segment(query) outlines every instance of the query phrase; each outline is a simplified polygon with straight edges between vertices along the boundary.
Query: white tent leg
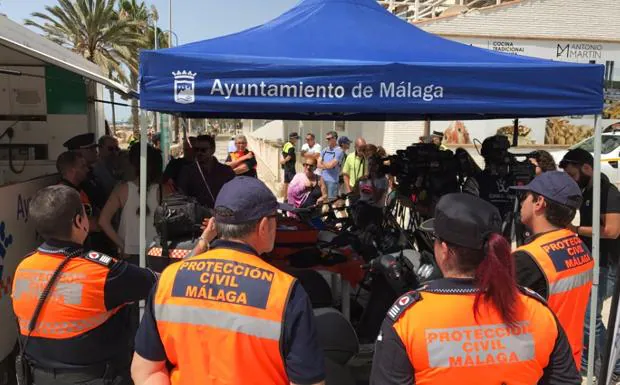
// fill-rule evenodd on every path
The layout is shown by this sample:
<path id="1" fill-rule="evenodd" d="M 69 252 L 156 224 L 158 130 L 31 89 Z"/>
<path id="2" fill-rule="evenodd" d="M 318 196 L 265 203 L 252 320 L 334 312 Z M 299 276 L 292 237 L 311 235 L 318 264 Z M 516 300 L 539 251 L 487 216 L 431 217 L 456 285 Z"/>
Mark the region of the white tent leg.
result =
<path id="1" fill-rule="evenodd" d="M 599 268 L 600 218 L 601 174 L 601 148 L 602 124 L 600 115 L 596 115 L 594 121 L 594 164 L 593 187 L 593 196 L 592 207 L 593 213 L 592 224 L 592 248 L 591 252 L 595 263 L 593 275 L 593 284 L 590 302 L 590 321 L 589 330 L 588 353 L 587 385 L 592 385 L 594 376 L 595 347 L 596 335 L 596 315 L 598 303 Z M 599 382 L 603 383 L 600 378 Z"/>
<path id="2" fill-rule="evenodd" d="M 140 209 L 139 222 L 139 263 L 140 267 L 146 267 L 146 211 L 147 189 L 147 140 L 148 122 L 146 112 L 141 109 L 140 118 L 140 179 L 139 184 L 140 198 L 139 205 Z M 140 318 L 141 320 L 144 310 L 144 301 L 140 301 Z"/>

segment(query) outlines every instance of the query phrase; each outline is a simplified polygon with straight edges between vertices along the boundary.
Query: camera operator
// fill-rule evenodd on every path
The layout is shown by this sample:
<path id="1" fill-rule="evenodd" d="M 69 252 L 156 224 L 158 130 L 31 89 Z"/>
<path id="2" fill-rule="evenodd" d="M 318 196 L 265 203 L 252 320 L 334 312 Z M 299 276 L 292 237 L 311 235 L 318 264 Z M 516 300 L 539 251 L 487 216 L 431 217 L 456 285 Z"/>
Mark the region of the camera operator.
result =
<path id="1" fill-rule="evenodd" d="M 517 185 L 517 179 L 515 173 L 512 172 L 512 165 L 517 163 L 513 155 L 508 152 L 510 145 L 506 136 L 500 135 L 495 135 L 485 139 L 482 145 L 481 154 L 485 162 L 485 169 L 466 180 L 463 186 L 463 192 L 477 196 L 497 207 L 505 221 L 514 210 L 515 202 L 515 193 L 510 190 L 510 186 Z"/>

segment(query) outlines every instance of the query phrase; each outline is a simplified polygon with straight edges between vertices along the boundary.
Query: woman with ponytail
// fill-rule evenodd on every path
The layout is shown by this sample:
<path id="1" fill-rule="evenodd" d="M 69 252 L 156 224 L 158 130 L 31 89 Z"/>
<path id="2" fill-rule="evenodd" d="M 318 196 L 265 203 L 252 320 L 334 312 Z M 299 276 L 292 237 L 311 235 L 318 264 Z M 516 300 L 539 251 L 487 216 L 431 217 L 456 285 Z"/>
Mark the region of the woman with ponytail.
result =
<path id="1" fill-rule="evenodd" d="M 434 239 L 435 258 L 444 278 L 429 282 L 424 286 L 399 298 L 389 310 L 377 340 L 370 385 L 436 384 L 441 385 L 515 384 L 576 385 L 581 383 L 565 333 L 552 312 L 537 294 L 516 285 L 514 265 L 509 244 L 501 234 L 501 216 L 496 207 L 477 197 L 467 194 L 448 194 L 440 199 L 435 210 L 435 217 L 423 223 L 421 230 L 428 232 Z"/>

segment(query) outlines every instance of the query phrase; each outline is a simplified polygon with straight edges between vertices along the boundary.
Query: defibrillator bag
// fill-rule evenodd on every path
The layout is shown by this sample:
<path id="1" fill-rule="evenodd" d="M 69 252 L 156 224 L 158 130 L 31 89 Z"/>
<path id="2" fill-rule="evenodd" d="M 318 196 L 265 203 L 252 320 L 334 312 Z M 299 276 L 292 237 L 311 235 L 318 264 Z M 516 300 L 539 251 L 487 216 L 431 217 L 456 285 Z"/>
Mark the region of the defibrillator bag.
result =
<path id="1" fill-rule="evenodd" d="M 199 204 L 195 198 L 176 193 L 162 199 L 160 206 L 157 207 L 154 214 L 154 225 L 158 234 L 167 239 L 171 239 L 191 237 L 200 230 L 203 219 L 212 217 L 212 210 Z"/>

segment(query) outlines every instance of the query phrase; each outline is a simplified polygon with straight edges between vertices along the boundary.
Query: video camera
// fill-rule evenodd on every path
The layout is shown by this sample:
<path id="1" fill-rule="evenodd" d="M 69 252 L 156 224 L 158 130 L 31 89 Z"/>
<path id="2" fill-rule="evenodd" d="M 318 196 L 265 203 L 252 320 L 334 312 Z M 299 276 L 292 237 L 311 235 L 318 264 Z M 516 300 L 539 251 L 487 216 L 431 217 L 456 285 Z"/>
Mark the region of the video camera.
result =
<path id="1" fill-rule="evenodd" d="M 212 210 L 200 205 L 195 198 L 179 194 L 173 194 L 163 200 L 160 206 L 155 210 L 154 217 L 154 225 L 159 236 L 170 240 L 182 238 L 194 238 L 200 236 L 202 221 L 213 216 Z"/>
<path id="2" fill-rule="evenodd" d="M 487 169 L 494 175 L 510 178 L 515 185 L 523 185 L 529 183 L 535 176 L 535 167 L 527 158 L 527 154 L 513 154 L 508 151 L 510 144 L 507 137 L 503 135 L 495 135 L 485 139 L 482 145 L 481 154 L 485 161 Z M 526 158 L 521 161 L 516 160 L 520 157 Z"/>
<path id="3" fill-rule="evenodd" d="M 437 145 L 430 143 L 418 143 L 407 147 L 405 150 L 398 150 L 396 154 L 384 159 L 384 165 L 382 171 L 397 177 L 399 192 L 405 195 L 418 194 L 423 198 L 424 192 L 428 198 L 441 196 L 449 193 L 458 191 L 457 174 L 459 165 L 451 150 L 440 150 Z"/>

